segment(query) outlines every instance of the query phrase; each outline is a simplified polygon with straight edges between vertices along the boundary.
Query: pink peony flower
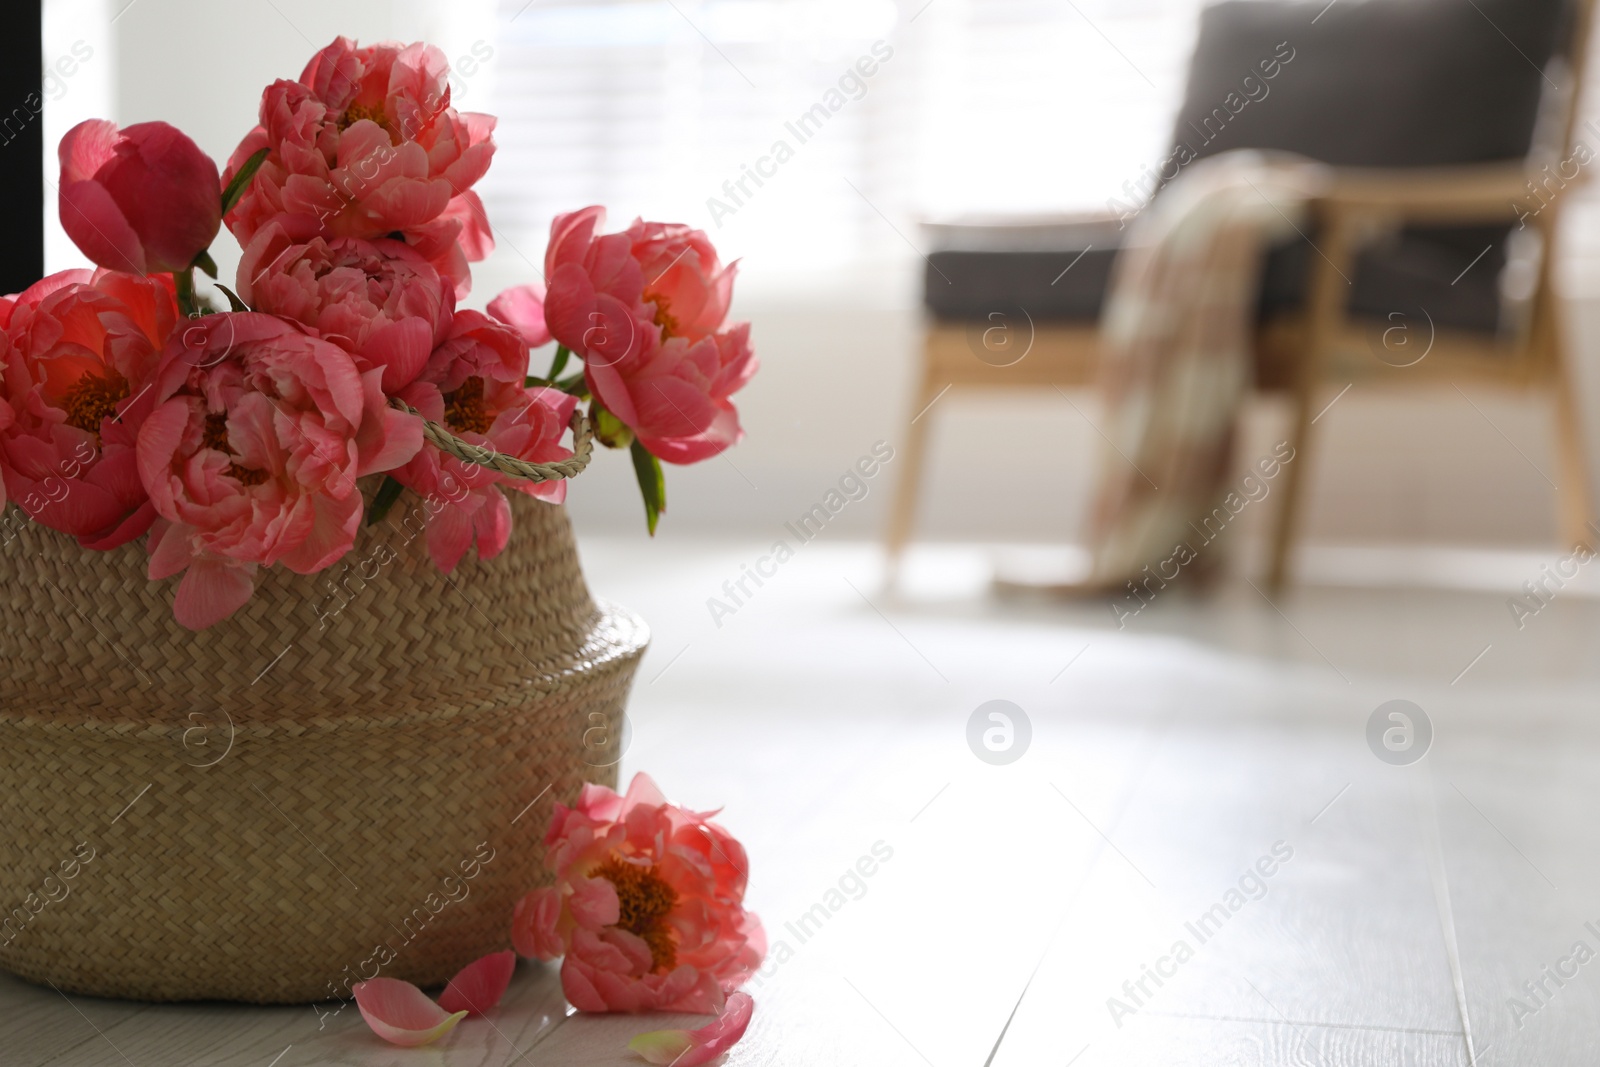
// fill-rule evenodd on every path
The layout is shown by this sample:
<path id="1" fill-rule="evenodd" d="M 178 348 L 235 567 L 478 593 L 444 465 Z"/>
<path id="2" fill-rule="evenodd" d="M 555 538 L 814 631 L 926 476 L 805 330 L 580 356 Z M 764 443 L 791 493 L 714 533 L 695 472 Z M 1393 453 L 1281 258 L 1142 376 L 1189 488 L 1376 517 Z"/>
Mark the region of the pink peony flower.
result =
<path id="1" fill-rule="evenodd" d="M 604 216 L 603 208 L 592 207 L 555 219 L 545 265 L 549 286 L 543 309 L 551 335 L 584 358 L 586 379 L 593 396 L 632 430 L 650 452 L 667 462 L 688 463 L 713 457 L 743 437 L 731 398 L 753 375 L 758 367 L 749 343 L 748 324 L 725 325 L 735 267 L 722 268 L 705 234 L 681 225 L 636 221 L 625 233 L 594 235 Z"/>
<path id="2" fill-rule="evenodd" d="M 380 386 L 381 368 L 361 372 L 346 351 L 272 315 L 251 312 L 205 316 L 174 336 L 162 356 L 153 391 L 154 408 L 138 431 L 137 468 L 159 518 L 151 528 L 149 577 L 156 581 L 185 571 L 174 602 L 174 617 L 191 629 L 202 629 L 228 616 L 251 596 L 255 567 L 281 562 L 297 573 L 311 573 L 329 565 L 350 549 L 363 511 L 357 476 L 388 470 L 407 462 L 421 446 L 421 423 L 387 405 Z"/>
<path id="3" fill-rule="evenodd" d="M 0 398 L 0 435 L 2 435 L 14 425 L 15 419 L 14 412 L 9 403 L 4 398 Z M 7 494 L 3 473 L 0 473 L 0 512 L 4 511 L 8 503 Z"/>
<path id="4" fill-rule="evenodd" d="M 163 122 L 140 123 L 121 130 L 106 120 L 88 120 L 70 129 L 60 143 L 61 182 L 59 192 L 61 225 L 79 248 L 98 265 L 113 270 L 152 274 L 187 270 L 217 235 L 221 219 L 221 186 L 216 165 L 186 134 Z"/>
<path id="5" fill-rule="evenodd" d="M 722 267 L 707 234 L 682 224 L 636 221 L 625 231 L 631 245 L 631 256 L 641 267 L 645 283 L 643 297 L 655 306 L 654 318 L 670 336 L 697 340 L 720 329 L 728 315 L 737 263 Z"/>
<path id="6" fill-rule="evenodd" d="M 553 462 L 573 455 L 559 443 L 578 400 L 553 388 L 525 388 L 529 348 L 517 330 L 474 311 L 456 312 L 449 337 L 434 351 L 420 379 L 399 394 L 428 420 L 444 423 L 457 437 L 507 456 L 537 462 Z M 565 480 L 538 483 L 508 478 L 482 465 L 466 463 L 429 445 L 393 475 L 406 486 L 437 503 L 438 509 L 427 525 L 427 545 L 435 565 L 448 574 L 475 541 L 480 559 L 491 559 L 505 547 L 511 528 L 511 510 L 499 486 L 505 485 L 554 504 L 565 500 Z"/>
<path id="7" fill-rule="evenodd" d="M 342 36 L 313 56 L 297 82 L 278 80 L 263 92 L 259 124 L 236 149 L 227 167 L 230 175 L 261 147 L 271 151 L 226 222 L 244 245 L 271 220 L 286 215 L 328 237 L 376 238 L 398 233 L 465 295 L 471 282 L 467 263 L 483 258 L 494 247 L 480 201 L 470 188 L 487 171 L 493 152 L 493 118 L 451 108 L 447 58 L 434 46 L 389 42 L 361 48 Z"/>
<path id="8" fill-rule="evenodd" d="M 531 892 L 516 905 L 512 941 L 520 954 L 546 960 L 565 954 L 560 975 L 566 997 L 580 1011 L 676 1011 L 714 1014 L 722 1012 L 725 996 L 749 977 L 766 953 L 766 936 L 758 918 L 743 907 L 747 861 L 741 844 L 708 817 L 668 803 L 648 775 L 637 774 L 624 797 L 607 788 L 586 784 L 574 809 L 558 805 L 546 839 L 547 863 L 556 875 L 556 885 Z"/>
<path id="9" fill-rule="evenodd" d="M 586 366 L 586 380 L 601 403 L 634 431 L 650 452 L 665 462 L 688 464 L 715 456 L 743 438 L 736 411 L 729 397 L 751 378 L 758 366 L 749 342 L 749 323 L 739 323 L 694 341 L 675 336 L 658 341 L 650 334 L 640 352 L 626 364 Z"/>
<path id="10" fill-rule="evenodd" d="M 421 255 L 403 242 L 389 239 L 322 238 L 301 224 L 298 238 L 291 235 L 293 220 L 273 220 L 258 231 L 241 257 L 237 280 L 240 297 L 254 309 L 296 320 L 356 356 L 359 368 L 384 367 L 383 387 L 386 394 L 395 393 L 418 377 L 435 347 L 443 342 L 453 323 L 454 292 Z"/>
<path id="11" fill-rule="evenodd" d="M 3 409 L 0 413 L 0 501 L 6 493 L 35 521 L 77 537 L 86 548 L 109 549 L 142 535 L 156 516 L 136 470 L 134 439 L 143 416 L 154 406 L 150 386 L 160 355 L 178 318 L 171 280 L 116 272 L 76 270 L 54 274 L 0 305 L 0 325 L 4 325 Z"/>
<path id="12" fill-rule="evenodd" d="M 544 316 L 545 287 L 539 283 L 531 283 L 506 290 L 489 302 L 487 309 L 490 315 L 517 328 L 532 349 L 548 344 L 552 339 Z"/>

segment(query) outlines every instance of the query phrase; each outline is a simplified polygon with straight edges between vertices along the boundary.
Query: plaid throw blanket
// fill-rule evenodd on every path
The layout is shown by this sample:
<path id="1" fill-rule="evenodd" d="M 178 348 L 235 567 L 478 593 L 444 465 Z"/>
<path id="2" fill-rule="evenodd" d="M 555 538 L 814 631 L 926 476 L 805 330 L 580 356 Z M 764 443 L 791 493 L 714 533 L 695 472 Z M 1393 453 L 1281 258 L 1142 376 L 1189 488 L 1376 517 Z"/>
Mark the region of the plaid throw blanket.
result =
<path id="1" fill-rule="evenodd" d="M 1092 588 L 1116 589 L 1145 579 L 1159 563 L 1170 581 L 1175 566 L 1190 574 L 1215 566 L 1214 554 L 1200 550 L 1207 539 L 1199 526 L 1225 495 L 1240 401 L 1249 384 L 1262 260 L 1269 243 L 1304 230 L 1305 202 L 1327 183 L 1323 166 L 1292 156 L 1238 150 L 1197 162 L 1159 194 L 1133 223 L 1128 243 L 1119 257 L 1101 327 L 1105 411 L 1099 489 L 1091 522 Z"/>

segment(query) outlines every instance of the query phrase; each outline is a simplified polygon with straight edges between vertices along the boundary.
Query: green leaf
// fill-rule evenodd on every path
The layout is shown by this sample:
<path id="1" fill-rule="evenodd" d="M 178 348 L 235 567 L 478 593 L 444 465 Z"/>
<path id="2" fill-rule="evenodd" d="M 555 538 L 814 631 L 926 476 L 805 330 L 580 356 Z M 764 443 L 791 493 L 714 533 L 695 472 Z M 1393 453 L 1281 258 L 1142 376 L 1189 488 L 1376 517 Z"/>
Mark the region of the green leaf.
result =
<path id="1" fill-rule="evenodd" d="M 616 416 L 596 401 L 592 401 L 590 408 L 590 416 L 595 428 L 595 437 L 604 446 L 615 449 L 630 447 L 635 441 L 633 431 Z"/>
<path id="2" fill-rule="evenodd" d="M 404 491 L 404 486 L 391 476 L 386 476 L 374 498 L 368 512 L 366 525 L 372 526 L 382 521 Z"/>
<path id="3" fill-rule="evenodd" d="M 558 345 L 550 370 L 547 377 L 550 381 L 555 381 L 566 366 L 572 353 L 565 345 Z"/>
<path id="4" fill-rule="evenodd" d="M 588 399 L 590 395 L 583 371 L 579 372 L 565 379 L 559 380 L 554 383 L 556 388 L 571 395 L 584 399 Z"/>
<path id="5" fill-rule="evenodd" d="M 230 310 L 234 312 L 247 312 L 251 310 L 230 288 L 217 282 L 215 287 L 225 294 L 228 299 L 230 306 Z"/>
<path id="6" fill-rule="evenodd" d="M 191 267 L 196 267 L 203 271 L 206 275 L 214 280 L 218 278 L 218 269 L 208 250 L 203 250 L 196 255 Z"/>
<path id="7" fill-rule="evenodd" d="M 666 510 L 666 504 L 663 472 L 659 459 L 649 452 L 636 438 L 629 449 L 643 499 L 650 536 L 654 536 L 660 514 Z"/>
<path id="8" fill-rule="evenodd" d="M 234 208 L 247 189 L 250 182 L 270 151 L 270 148 L 262 148 L 250 156 L 230 180 L 222 192 L 222 215 L 226 215 Z"/>

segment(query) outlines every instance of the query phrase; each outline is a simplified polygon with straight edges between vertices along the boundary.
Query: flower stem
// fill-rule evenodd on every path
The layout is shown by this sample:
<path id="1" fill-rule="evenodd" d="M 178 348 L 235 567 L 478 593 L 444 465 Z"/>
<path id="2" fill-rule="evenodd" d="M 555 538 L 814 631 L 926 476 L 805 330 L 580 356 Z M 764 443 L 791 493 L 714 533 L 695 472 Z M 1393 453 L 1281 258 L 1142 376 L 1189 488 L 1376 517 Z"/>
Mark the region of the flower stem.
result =
<path id="1" fill-rule="evenodd" d="M 172 273 L 176 291 L 176 296 L 180 314 L 185 317 L 193 317 L 199 312 L 195 302 L 192 268 L 176 271 Z"/>
<path id="2" fill-rule="evenodd" d="M 589 398 L 590 394 L 583 371 L 580 371 L 571 376 L 554 382 L 554 387 L 571 395 L 584 399 Z"/>
<path id="3" fill-rule="evenodd" d="M 555 381 L 565 367 L 572 353 L 566 345 L 558 345 L 550 370 L 545 378 L 550 381 Z"/>

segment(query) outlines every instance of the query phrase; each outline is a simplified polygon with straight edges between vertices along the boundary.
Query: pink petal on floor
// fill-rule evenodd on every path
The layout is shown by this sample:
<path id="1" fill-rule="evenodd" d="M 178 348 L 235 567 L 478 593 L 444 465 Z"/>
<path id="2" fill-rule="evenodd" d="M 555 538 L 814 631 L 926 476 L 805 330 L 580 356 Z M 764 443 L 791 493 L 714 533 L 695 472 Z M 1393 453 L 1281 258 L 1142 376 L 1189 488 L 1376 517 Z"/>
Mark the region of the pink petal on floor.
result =
<path id="1" fill-rule="evenodd" d="M 466 966 L 451 980 L 438 1000 L 438 1006 L 446 1012 L 466 1011 L 482 1015 L 500 1002 L 508 986 L 515 968 L 516 954 L 511 949 L 485 956 Z"/>
<path id="2" fill-rule="evenodd" d="M 753 1000 L 747 994 L 736 992 L 728 995 L 724 1013 L 709 1025 L 693 1031 L 679 1030 L 661 1030 L 638 1035 L 627 1046 L 649 1063 L 663 1067 L 694 1067 L 706 1063 L 732 1048 L 743 1036 L 753 1014 Z"/>
<path id="3" fill-rule="evenodd" d="M 468 1013 L 463 1010 L 451 1014 L 442 1009 L 412 983 L 385 977 L 378 977 L 353 985 L 352 990 L 362 1016 L 376 1035 L 393 1044 L 406 1047 L 426 1045 L 440 1038 Z"/>

